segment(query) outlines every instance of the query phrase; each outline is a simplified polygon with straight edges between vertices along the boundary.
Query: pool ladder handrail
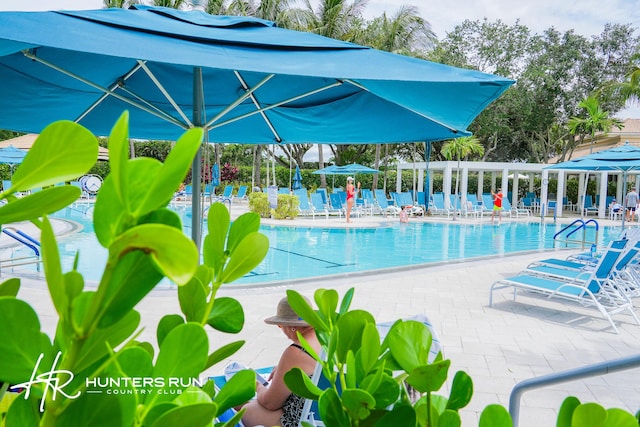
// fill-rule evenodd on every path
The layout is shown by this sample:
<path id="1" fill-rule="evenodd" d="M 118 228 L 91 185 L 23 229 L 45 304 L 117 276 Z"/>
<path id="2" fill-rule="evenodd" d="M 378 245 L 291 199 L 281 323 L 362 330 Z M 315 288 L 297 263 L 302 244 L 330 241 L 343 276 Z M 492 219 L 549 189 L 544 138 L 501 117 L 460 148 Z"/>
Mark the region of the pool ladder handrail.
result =
<path id="1" fill-rule="evenodd" d="M 13 227 L 5 227 L 0 231 L 33 251 L 34 255 L 8 259 L 4 260 L 0 260 L 0 267 L 12 267 L 21 265 L 36 264 L 37 266 L 37 271 L 40 271 L 40 251 L 39 249 L 41 245 L 36 239 L 24 232 Z"/>
<path id="2" fill-rule="evenodd" d="M 524 380 L 516 384 L 512 390 L 509 400 L 509 412 L 512 419 L 513 427 L 518 427 L 519 422 L 520 400 L 524 392 L 529 390 L 541 388 L 545 386 L 562 383 L 594 376 L 600 376 L 611 373 L 631 369 L 635 369 L 640 367 L 640 354 L 636 355 L 630 356 L 585 366 Z"/>
<path id="3" fill-rule="evenodd" d="M 555 247 L 556 242 L 564 242 L 566 248 L 569 243 L 580 243 L 584 250 L 587 244 L 592 245 L 598 246 L 598 237 L 599 223 L 594 219 L 588 219 L 586 222 L 582 219 L 576 219 L 571 223 L 563 228 L 559 231 L 555 233 L 553 237 L 554 247 Z M 592 222 L 595 226 L 595 242 L 586 242 L 586 226 Z M 573 240 L 569 239 L 570 236 L 579 230 L 583 230 L 582 240 Z M 576 224 L 579 224 L 566 235 L 564 240 L 556 239 L 563 233 L 568 230 Z"/>

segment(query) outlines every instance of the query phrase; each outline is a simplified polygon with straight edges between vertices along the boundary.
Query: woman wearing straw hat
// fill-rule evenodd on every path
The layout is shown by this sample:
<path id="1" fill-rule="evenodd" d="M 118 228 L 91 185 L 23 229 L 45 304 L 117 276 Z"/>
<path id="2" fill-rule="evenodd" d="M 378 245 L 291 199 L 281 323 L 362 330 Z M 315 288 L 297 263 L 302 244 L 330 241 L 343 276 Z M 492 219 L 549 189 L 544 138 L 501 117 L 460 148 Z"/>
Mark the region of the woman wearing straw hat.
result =
<path id="1" fill-rule="evenodd" d="M 347 223 L 351 222 L 350 217 L 351 211 L 355 202 L 355 197 L 357 192 L 360 188 L 360 183 L 358 183 L 357 191 L 353 184 L 354 178 L 350 176 L 347 178 L 346 193 L 346 221 Z"/>
<path id="2" fill-rule="evenodd" d="M 242 420 L 245 427 L 250 427 L 262 425 L 268 427 L 274 426 L 291 427 L 298 427 L 305 399 L 292 393 L 284 382 L 284 374 L 293 368 L 298 367 L 310 376 L 312 375 L 317 362 L 303 349 L 298 338 L 298 333 L 309 343 L 316 353 L 320 353 L 320 346 L 313 328 L 295 313 L 285 297 L 278 303 L 276 315 L 265 319 L 265 323 L 278 326 L 292 342 L 284 351 L 277 365 L 269 377 L 270 383 L 257 383 L 257 397 L 245 406 L 246 410 Z"/>

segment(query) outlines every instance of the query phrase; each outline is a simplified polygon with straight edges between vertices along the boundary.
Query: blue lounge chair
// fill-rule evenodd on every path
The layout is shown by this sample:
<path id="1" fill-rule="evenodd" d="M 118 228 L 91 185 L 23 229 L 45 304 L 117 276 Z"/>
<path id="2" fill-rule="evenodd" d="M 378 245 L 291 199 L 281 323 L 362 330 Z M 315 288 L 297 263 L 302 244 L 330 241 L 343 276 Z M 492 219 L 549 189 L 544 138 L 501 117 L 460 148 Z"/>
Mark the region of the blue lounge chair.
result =
<path id="1" fill-rule="evenodd" d="M 330 214 L 337 215 L 341 216 L 342 212 L 341 210 L 335 210 L 331 209 L 323 202 L 321 193 L 316 192 L 311 194 L 311 205 L 313 210 L 315 214 L 324 214 L 327 220 Z"/>
<path id="2" fill-rule="evenodd" d="M 244 200 L 248 199 L 247 195 L 247 191 L 248 187 L 246 185 L 243 185 L 239 186 L 237 194 L 234 197 L 233 195 L 233 200 Z"/>
<path id="3" fill-rule="evenodd" d="M 376 203 L 377 203 L 381 213 L 385 215 L 390 215 L 397 216 L 401 209 L 393 204 L 390 204 L 383 189 L 375 189 L 374 191 Z"/>
<path id="4" fill-rule="evenodd" d="M 308 194 L 306 189 L 302 188 L 303 189 L 294 190 L 294 195 L 298 198 L 299 202 L 299 206 L 298 207 L 299 211 L 299 215 L 306 216 L 311 215 L 314 219 L 316 213 L 310 204 Z"/>
<path id="5" fill-rule="evenodd" d="M 444 201 L 444 194 L 439 192 L 432 195 L 432 201 L 433 203 L 431 207 L 433 214 L 438 215 L 447 215 L 448 218 L 454 211 L 446 207 Z"/>
<path id="6" fill-rule="evenodd" d="M 559 278 L 549 275 L 545 276 L 535 275 L 527 271 L 513 277 L 503 279 L 492 284 L 490 291 L 489 306 L 493 306 L 493 291 L 498 289 L 513 288 L 515 302 L 518 290 L 524 290 L 543 294 L 551 298 L 558 298 L 575 302 L 587 307 L 595 307 L 611 325 L 616 333 L 619 332 L 611 316 L 621 312 L 628 312 L 639 325 L 640 320 L 633 310 L 633 305 L 629 298 L 616 287 L 612 271 L 626 244 L 624 240 L 612 241 L 596 268 L 572 278 Z"/>
<path id="7" fill-rule="evenodd" d="M 591 195 L 586 195 L 588 196 L 580 196 L 580 200 L 584 200 L 583 204 L 581 204 L 582 213 L 584 216 L 588 216 L 589 212 L 590 213 L 598 214 L 598 209 L 597 207 L 593 205 L 593 200 Z"/>
<path id="8" fill-rule="evenodd" d="M 226 185 L 223 191 L 223 193 L 220 197 L 224 199 L 224 198 L 231 199 L 233 190 L 233 185 Z"/>
<path id="9" fill-rule="evenodd" d="M 509 199 L 504 198 L 506 199 L 503 199 L 503 210 L 509 213 L 511 217 L 512 216 L 520 217 L 521 216 L 530 216 L 532 212 L 528 209 L 513 207 L 511 205 Z"/>
<path id="10" fill-rule="evenodd" d="M 330 193 L 329 196 L 330 206 L 333 211 L 340 211 L 341 213 L 345 213 L 345 209 L 342 203 L 342 201 L 339 194 L 337 193 Z"/>
<path id="11" fill-rule="evenodd" d="M 410 192 L 395 193 L 391 193 L 395 203 L 395 206 L 401 208 L 408 206 L 411 206 L 409 213 L 412 215 L 420 215 L 420 216 L 424 215 L 424 210 L 420 207 L 415 204 L 412 197 Z"/>

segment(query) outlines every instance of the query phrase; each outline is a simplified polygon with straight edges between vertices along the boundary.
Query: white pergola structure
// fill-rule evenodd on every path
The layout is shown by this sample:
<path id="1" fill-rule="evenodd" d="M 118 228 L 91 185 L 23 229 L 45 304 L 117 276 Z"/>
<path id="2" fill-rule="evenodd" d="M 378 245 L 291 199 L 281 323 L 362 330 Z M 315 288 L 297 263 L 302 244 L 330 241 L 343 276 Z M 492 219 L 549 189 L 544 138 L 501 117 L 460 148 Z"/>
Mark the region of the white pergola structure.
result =
<path id="1" fill-rule="evenodd" d="M 518 202 L 519 179 L 513 179 L 509 189 L 509 175 L 516 177 L 520 174 L 529 176 L 528 184 L 528 191 L 534 192 L 534 176 L 540 176 L 542 183 L 540 191 L 540 206 L 541 214 L 546 214 L 549 200 L 548 181 L 550 175 L 556 175 L 558 182 L 555 200 L 560 201 L 565 197 L 567 175 L 579 175 L 578 194 L 585 194 L 586 183 L 587 177 L 595 177 L 599 191 L 598 212 L 598 218 L 606 218 L 606 209 L 607 185 L 610 175 L 614 175 L 618 181 L 616 200 L 623 201 L 621 173 L 608 171 L 577 171 L 551 170 L 543 169 L 549 164 L 493 162 L 487 162 L 451 161 L 428 162 L 429 176 L 429 194 L 433 194 L 433 173 L 437 171 L 443 173 L 443 189 L 445 204 L 449 204 L 449 195 L 455 191 L 454 178 L 459 166 L 460 174 L 460 182 L 459 191 L 464 202 L 466 201 L 469 173 L 478 173 L 478 197 L 484 192 L 495 191 L 496 187 L 502 188 L 504 194 L 512 193 L 511 205 L 517 206 Z M 401 192 L 401 170 L 415 170 L 417 180 L 416 191 L 424 191 L 424 181 L 426 166 L 425 162 L 398 164 L 397 168 L 396 191 Z M 485 173 L 492 174 L 492 187 L 484 190 L 483 186 Z M 562 203 L 556 203 L 555 215 L 562 216 L 563 210 Z M 636 188 L 640 188 L 640 175 L 634 176 Z M 498 175 L 501 183 L 497 184 Z"/>

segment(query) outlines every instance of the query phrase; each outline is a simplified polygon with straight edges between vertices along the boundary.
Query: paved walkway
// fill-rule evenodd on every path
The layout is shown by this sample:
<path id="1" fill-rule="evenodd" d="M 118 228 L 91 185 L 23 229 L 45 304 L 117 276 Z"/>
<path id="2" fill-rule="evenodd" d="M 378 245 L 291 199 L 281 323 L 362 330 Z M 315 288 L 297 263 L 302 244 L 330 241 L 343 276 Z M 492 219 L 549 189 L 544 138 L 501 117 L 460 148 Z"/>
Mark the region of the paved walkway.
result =
<path id="1" fill-rule="evenodd" d="M 221 289 L 218 296 L 232 296 L 242 303 L 246 315 L 245 329 L 236 336 L 224 335 L 211 330 L 209 334 L 212 349 L 242 338 L 248 342 L 233 358 L 253 366 L 268 366 L 276 362 L 287 341 L 279 329 L 263 323 L 263 319 L 274 314 L 277 301 L 284 296 L 286 288 L 292 287 L 311 298 L 316 288 L 333 288 L 343 295 L 351 286 L 356 289 L 352 307 L 369 310 L 379 322 L 420 313 L 429 315 L 443 345 L 445 357 L 452 360 L 449 381 L 457 370 L 464 370 L 473 378 L 475 391 L 470 405 L 461 411 L 464 426 L 477 426 L 480 412 L 487 404 L 498 403 L 507 407 L 510 392 L 517 382 L 533 377 L 626 356 L 637 355 L 640 351 L 640 326 L 633 323 L 631 317 L 625 314 L 614 317 L 621 333 L 615 334 L 606 320 L 595 310 L 533 296 L 521 296 L 513 303 L 509 290 L 496 292 L 494 307 L 488 307 L 489 286 L 497 280 L 517 273 L 532 261 L 548 256 L 545 252 L 422 268 L 409 268 L 403 272 L 377 273 L 371 276 L 309 281 L 295 285 L 237 289 L 230 285 Z M 640 369 L 556 385 L 525 393 L 522 403 L 520 427 L 554 426 L 557 411 L 565 396 L 574 395 L 583 401 L 595 401 L 607 407 L 620 407 L 634 412 L 640 408 Z M 138 306 L 146 329 L 140 338 L 155 342 L 155 330 L 158 320 L 167 313 L 180 313 L 175 290 L 155 290 Z M 20 296 L 31 303 L 40 315 L 44 330 L 49 333 L 54 332 L 56 319 L 43 283 L 24 279 Z M 297 219 L 295 223 L 324 225 L 325 219 Z M 356 219 L 349 226 L 361 226 L 372 221 L 386 221 L 390 219 Z M 220 374 L 223 364 L 213 368 L 209 374 Z M 335 218 L 328 221 L 333 225 L 348 226 Z M 233 205 L 232 214 L 242 213 L 243 209 Z"/>

